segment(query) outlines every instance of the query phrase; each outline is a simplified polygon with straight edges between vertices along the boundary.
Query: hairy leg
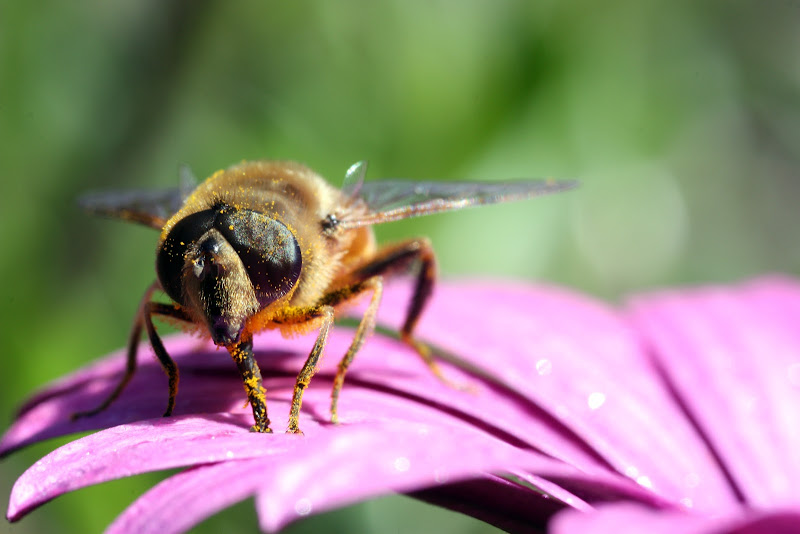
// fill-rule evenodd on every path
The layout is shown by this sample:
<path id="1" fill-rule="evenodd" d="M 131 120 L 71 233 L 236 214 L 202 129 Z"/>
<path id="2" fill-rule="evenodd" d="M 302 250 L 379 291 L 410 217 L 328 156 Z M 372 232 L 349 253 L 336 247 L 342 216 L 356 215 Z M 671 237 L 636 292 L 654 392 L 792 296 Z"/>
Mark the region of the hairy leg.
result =
<path id="1" fill-rule="evenodd" d="M 442 382 L 457 389 L 464 389 L 461 385 L 453 383 L 445 377 L 428 346 L 414 337 L 414 331 L 420 317 L 430 299 L 436 280 L 436 258 L 430 242 L 427 238 L 418 238 L 383 247 L 366 263 L 356 268 L 350 276 L 351 281 L 359 282 L 379 275 L 390 276 L 407 272 L 414 263 L 419 263 L 419 270 L 416 277 L 412 296 L 400 334 L 403 341 L 414 349 L 435 376 Z"/>
<path id="2" fill-rule="evenodd" d="M 252 408 L 254 419 L 254 424 L 251 428 L 252 432 L 271 433 L 270 422 L 267 415 L 266 398 L 266 391 L 263 386 L 261 373 L 253 354 L 251 337 L 234 345 L 227 347 L 241 374 L 245 391 Z"/>
<path id="3" fill-rule="evenodd" d="M 153 293 L 161 287 L 155 281 L 145 292 L 142 298 L 129 335 L 126 365 L 126 370 L 120 381 L 115 388 L 98 406 L 93 409 L 73 414 L 73 419 L 95 415 L 105 410 L 117 399 L 134 376 L 137 366 L 137 355 L 142 329 L 146 328 L 150 342 L 163 368 L 168 375 L 169 385 L 169 396 L 167 409 L 163 416 L 169 416 L 173 409 L 179 380 L 177 367 L 164 348 L 152 322 L 152 316 L 157 315 L 172 318 L 183 321 L 190 322 L 189 317 L 179 308 L 175 306 L 151 301 Z"/>

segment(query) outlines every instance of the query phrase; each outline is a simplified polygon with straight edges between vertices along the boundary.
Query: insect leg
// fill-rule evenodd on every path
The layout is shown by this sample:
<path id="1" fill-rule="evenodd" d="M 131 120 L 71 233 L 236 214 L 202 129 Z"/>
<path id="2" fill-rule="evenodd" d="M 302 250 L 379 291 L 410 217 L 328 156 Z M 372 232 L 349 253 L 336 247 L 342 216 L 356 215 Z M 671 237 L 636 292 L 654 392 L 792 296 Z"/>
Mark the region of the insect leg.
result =
<path id="1" fill-rule="evenodd" d="M 375 317 L 382 293 L 382 279 L 378 276 L 374 276 L 369 279 L 339 288 L 324 295 L 316 305 L 301 307 L 286 307 L 270 319 L 271 323 L 283 326 L 319 321 L 319 333 L 314 346 L 296 380 L 290 411 L 288 433 L 302 433 L 299 427 L 299 415 L 304 391 L 317 370 L 318 363 L 328 338 L 329 333 L 334 321 L 335 306 L 358 296 L 366 291 L 372 290 L 373 294 L 370 304 L 358 328 L 353 341 L 342 361 L 340 362 L 334 382 L 331 407 L 333 423 L 337 420 L 336 410 L 339 393 L 343 384 L 345 374 L 355 355 L 374 328 Z"/>
<path id="2" fill-rule="evenodd" d="M 188 321 L 188 317 L 180 309 L 174 306 L 157 302 L 147 302 L 145 306 L 143 317 L 148 337 L 155 354 L 168 377 L 168 381 L 169 395 L 167 407 L 162 417 L 170 416 L 174 408 L 178 388 L 179 378 L 178 368 L 167 352 L 156 330 L 152 320 L 153 315 L 158 315 L 177 318 Z"/>
<path id="3" fill-rule="evenodd" d="M 247 338 L 228 348 L 229 352 L 234 360 L 241 374 L 247 396 L 252 408 L 255 424 L 251 427 L 251 431 L 262 433 L 271 433 L 270 422 L 267 415 L 266 398 L 266 392 L 263 386 L 261 373 L 253 354 L 252 345 L 252 337 Z"/>
<path id="4" fill-rule="evenodd" d="M 338 400 L 340 392 L 343 386 L 345 375 L 356 354 L 363 345 L 366 339 L 373 332 L 375 325 L 375 319 L 382 295 L 383 287 L 382 277 L 377 276 L 367 280 L 361 285 L 363 293 L 372 289 L 372 297 L 368 307 L 358 326 L 353 340 L 347 352 L 338 365 L 334 381 L 331 399 L 331 421 L 338 424 Z"/>
<path id="5" fill-rule="evenodd" d="M 368 263 L 357 268 L 351 276 L 357 280 L 361 280 L 378 275 L 391 275 L 407 271 L 413 262 L 418 261 L 420 266 L 415 282 L 412 298 L 406 313 L 406 318 L 400 332 L 402 340 L 417 352 L 434 375 L 442 382 L 457 389 L 464 389 L 461 385 L 453 383 L 445 377 L 428 346 L 422 342 L 414 338 L 413 332 L 421 315 L 431 296 L 436 279 L 436 261 L 433 249 L 429 240 L 425 238 L 418 238 L 390 245 L 378 251 L 375 257 Z"/>
<path id="6" fill-rule="evenodd" d="M 324 305 L 307 311 L 312 313 L 306 313 L 301 309 L 301 314 L 308 318 L 315 316 L 321 317 L 322 321 L 317 339 L 313 348 L 303 367 L 297 377 L 293 393 L 292 402 L 289 417 L 288 432 L 299 434 L 303 434 L 299 427 L 299 414 L 302 402 L 302 396 L 311 379 L 316 372 L 318 363 L 323 350 L 326 344 L 329 333 L 334 320 L 334 308 L 330 305 Z"/>
<path id="7" fill-rule="evenodd" d="M 161 287 L 155 281 L 145 292 L 142 298 L 129 335 L 125 373 L 115 388 L 106 398 L 103 402 L 93 409 L 72 414 L 73 419 L 95 415 L 103 411 L 116 400 L 133 377 L 137 367 L 137 353 L 143 327 L 148 323 L 152 326 L 151 314 L 162 315 L 185 321 L 190 321 L 189 317 L 184 314 L 180 309 L 173 306 L 150 302 L 154 292 Z M 175 370 L 174 388 L 177 392 L 177 369 L 165 350 L 153 327 L 151 336 L 149 326 L 148 334 L 158 357 L 169 376 L 169 370 L 164 364 L 161 356 L 156 349 L 156 344 L 161 347 L 163 354 Z M 170 378 L 170 394 L 169 413 L 174 402 L 174 396 L 172 392 L 173 379 Z"/>
<path id="8" fill-rule="evenodd" d="M 374 327 L 374 319 L 382 291 L 382 282 L 379 276 L 340 288 L 330 292 L 323 296 L 317 305 L 304 307 L 287 307 L 271 319 L 272 323 L 285 326 L 316 321 L 320 321 L 320 330 L 314 346 L 298 376 L 295 385 L 289 419 L 288 431 L 292 433 L 302 433 L 299 427 L 299 414 L 301 407 L 303 394 L 316 370 L 334 320 L 334 307 L 369 290 L 373 291 L 372 301 L 357 331 L 354 339 L 337 372 L 332 399 L 332 421 L 336 421 L 336 407 L 339 391 L 342 385 L 347 368 L 368 335 Z"/>

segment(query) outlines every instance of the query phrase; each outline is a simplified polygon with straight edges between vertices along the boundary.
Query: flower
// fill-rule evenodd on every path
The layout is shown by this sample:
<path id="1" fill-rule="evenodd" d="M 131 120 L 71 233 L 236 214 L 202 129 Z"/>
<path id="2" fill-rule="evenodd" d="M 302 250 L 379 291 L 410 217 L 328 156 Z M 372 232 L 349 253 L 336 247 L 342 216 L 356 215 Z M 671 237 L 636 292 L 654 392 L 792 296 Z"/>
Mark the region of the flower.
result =
<path id="1" fill-rule="evenodd" d="M 800 529 L 800 285 L 785 278 L 767 278 L 739 286 L 673 290 L 636 297 L 619 310 L 567 290 L 510 283 L 443 283 L 420 323 L 419 335 L 448 354 L 447 377 L 472 387 L 462 392 L 441 385 L 403 344 L 380 334 L 368 341 L 350 370 L 339 402 L 340 426 L 327 423 L 331 380 L 338 355 L 343 354 L 353 333 L 338 327 L 331 336 L 322 367 L 306 394 L 300 423 L 306 436 L 250 434 L 251 421 L 236 370 L 225 353 L 184 336 L 170 337 L 166 347 L 181 368 L 181 388 L 173 418 L 157 418 L 166 401 L 166 379 L 155 361 L 143 361 L 135 379 L 112 407 L 95 417 L 71 422 L 68 415 L 96 404 L 115 383 L 125 363 L 118 353 L 52 385 L 29 401 L 0 443 L 0 455 L 48 437 L 99 428 L 105 429 L 67 444 L 37 462 L 19 478 L 12 491 L 8 516 L 12 521 L 60 494 L 91 484 L 153 470 L 187 467 L 140 496 L 110 527 L 109 532 L 181 532 L 232 503 L 254 496 L 262 529 L 272 532 L 300 517 L 387 492 L 402 492 L 470 514 L 514 532 L 549 526 L 551 532 L 754 532 L 761 527 Z M 254 342 L 268 391 L 268 404 L 275 431 L 287 412 L 295 375 L 312 343 L 308 338 L 285 340 L 266 334 Z M 399 324 L 408 299 L 408 288 L 399 284 L 386 291 L 379 320 L 386 324 Z"/>

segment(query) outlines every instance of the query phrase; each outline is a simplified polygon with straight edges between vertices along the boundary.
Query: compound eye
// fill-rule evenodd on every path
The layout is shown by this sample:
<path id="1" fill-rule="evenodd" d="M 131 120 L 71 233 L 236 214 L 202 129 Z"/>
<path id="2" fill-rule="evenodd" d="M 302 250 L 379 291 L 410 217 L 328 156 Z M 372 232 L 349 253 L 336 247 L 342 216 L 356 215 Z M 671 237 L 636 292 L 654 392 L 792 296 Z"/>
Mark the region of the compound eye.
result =
<path id="1" fill-rule="evenodd" d="M 282 297 L 292 289 L 299 278 L 302 268 L 302 260 L 300 247 L 294 235 L 284 224 L 261 213 L 249 210 L 224 210 L 218 217 L 215 226 L 237 252 L 251 280 L 259 304 L 263 307 Z"/>
<path id="2" fill-rule="evenodd" d="M 182 271 L 184 267 L 186 253 L 190 246 L 213 227 L 218 214 L 217 210 L 207 209 L 190 215 L 177 222 L 159 248 L 156 261 L 156 269 L 159 280 L 164 290 L 170 298 L 181 304 L 185 304 L 182 286 Z M 200 266 L 202 270 L 206 266 Z"/>

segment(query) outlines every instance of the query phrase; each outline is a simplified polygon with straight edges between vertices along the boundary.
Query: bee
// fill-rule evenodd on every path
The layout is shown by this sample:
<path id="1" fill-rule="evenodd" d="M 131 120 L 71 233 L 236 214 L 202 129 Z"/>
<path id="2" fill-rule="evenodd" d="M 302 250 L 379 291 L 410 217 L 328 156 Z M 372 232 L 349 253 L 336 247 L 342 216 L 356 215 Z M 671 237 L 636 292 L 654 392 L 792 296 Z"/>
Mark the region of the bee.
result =
<path id="1" fill-rule="evenodd" d="M 126 370 L 117 386 L 97 408 L 75 414 L 75 418 L 96 415 L 117 399 L 136 371 L 138 347 L 143 329 L 168 378 L 169 390 L 165 418 L 173 412 L 179 381 L 179 370 L 163 345 L 152 319 L 159 317 L 201 332 L 229 353 L 238 368 L 254 418 L 253 432 L 271 432 L 261 374 L 253 352 L 253 335 L 272 328 L 287 336 L 318 330 L 317 339 L 295 381 L 287 432 L 300 434 L 299 417 L 304 392 L 313 377 L 335 319 L 342 307 L 360 296 L 370 295 L 369 303 L 357 327 L 353 341 L 339 363 L 333 383 L 330 409 L 332 422 L 338 422 L 337 404 L 348 367 L 374 328 L 385 279 L 418 268 L 412 293 L 400 335 L 440 380 L 447 383 L 428 346 L 416 339 L 413 332 L 432 294 L 436 279 L 436 259 L 429 239 L 420 237 L 378 247 L 371 225 L 483 204 L 511 201 L 572 189 L 575 181 L 527 180 L 504 182 L 420 182 L 402 179 L 365 181 L 366 164 L 360 161 L 348 169 L 342 189 L 335 188 L 306 166 L 292 161 L 249 161 L 218 171 L 192 190 L 188 172 L 183 168 L 180 188 L 153 192 L 116 192 L 88 194 L 80 200 L 84 208 L 94 214 L 136 222 L 161 231 L 156 250 L 156 279 L 143 294 L 129 337 Z M 167 294 L 172 304 L 152 299 L 157 290 Z"/>

